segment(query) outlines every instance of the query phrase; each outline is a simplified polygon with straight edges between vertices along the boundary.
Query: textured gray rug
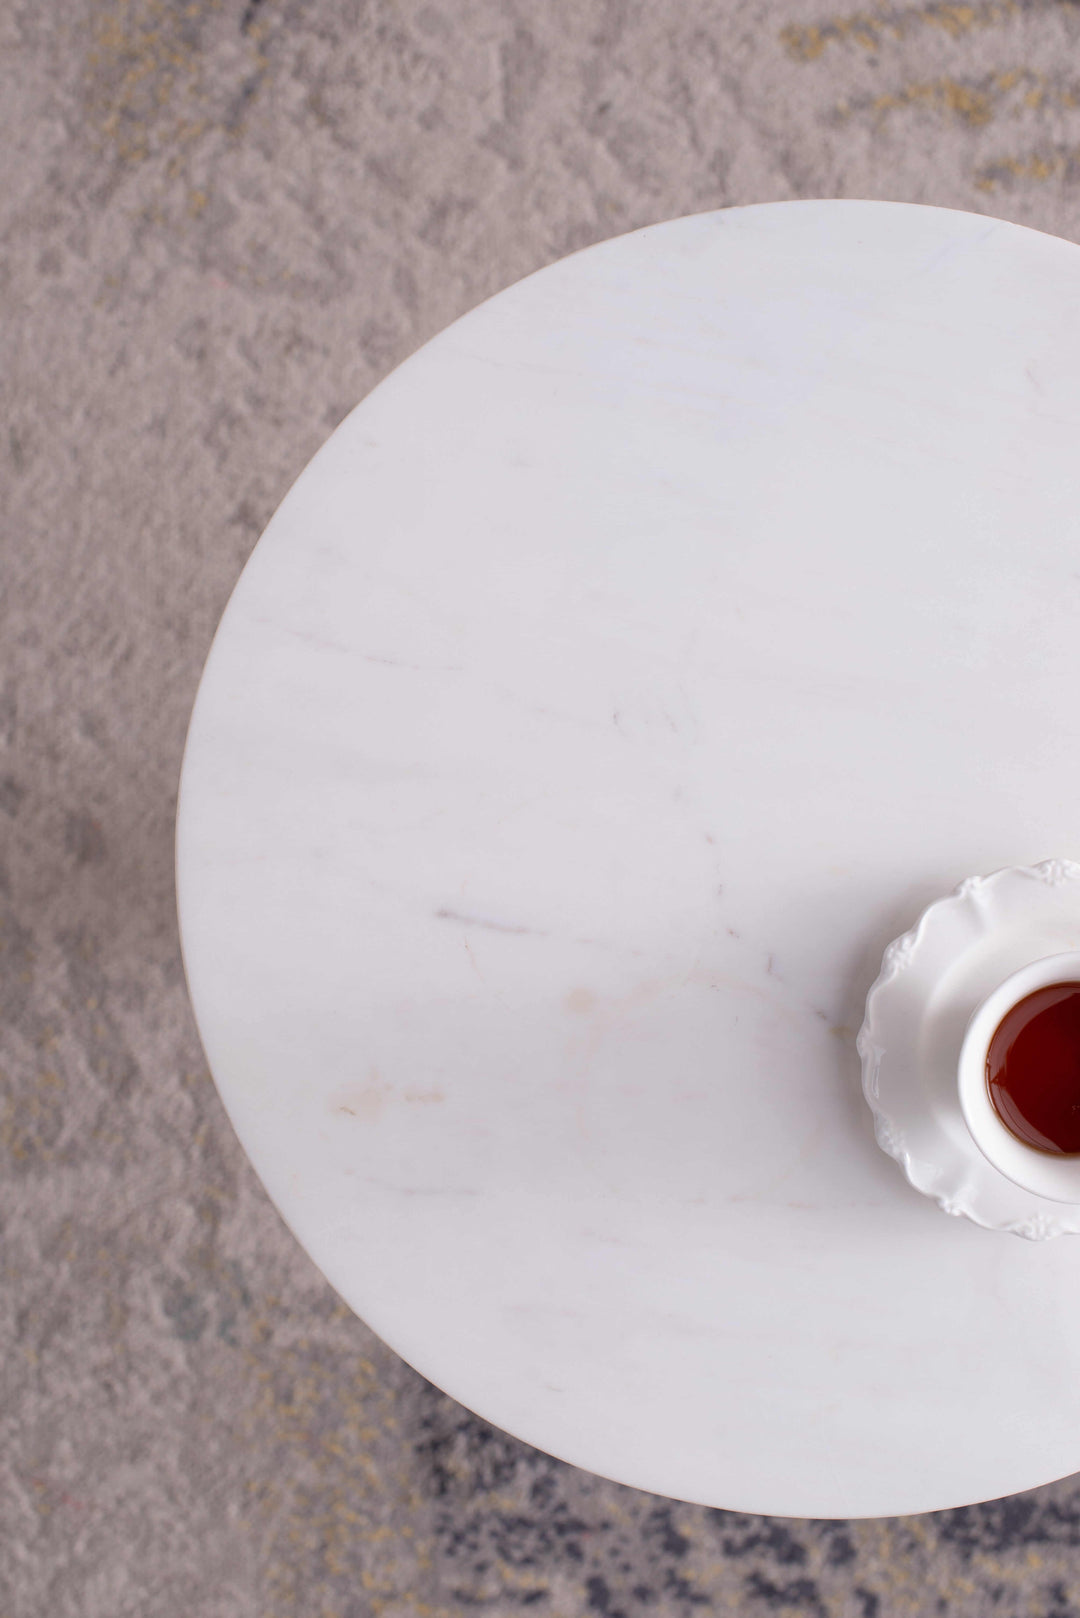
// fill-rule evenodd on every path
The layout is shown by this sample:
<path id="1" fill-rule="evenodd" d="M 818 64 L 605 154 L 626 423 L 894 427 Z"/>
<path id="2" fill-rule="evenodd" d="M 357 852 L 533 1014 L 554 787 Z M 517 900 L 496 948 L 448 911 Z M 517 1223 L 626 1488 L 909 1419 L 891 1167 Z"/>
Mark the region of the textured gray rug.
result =
<path id="1" fill-rule="evenodd" d="M 809 0 L 335 0 L 12 0 L 0 10 L 0 264 L 5 516 L 0 551 L 0 1378 L 0 1618 L 461 1618 L 468 1613 L 614 1618 L 715 1613 L 1056 1618 L 1080 1613 L 1080 1489 L 1069 1481 L 1001 1503 L 907 1521 L 811 1524 L 752 1519 L 673 1504 L 579 1474 L 488 1428 L 422 1382 L 346 1312 L 282 1228 L 238 1150 L 206 1072 L 185 1000 L 172 910 L 172 813 L 186 718 L 217 617 L 263 523 L 326 433 L 387 369 L 479 299 L 577 246 L 662 218 L 725 204 L 818 194 L 902 198 L 982 210 L 1080 238 L 1080 8 L 1066 0 L 899 1 L 836 16 Z"/>

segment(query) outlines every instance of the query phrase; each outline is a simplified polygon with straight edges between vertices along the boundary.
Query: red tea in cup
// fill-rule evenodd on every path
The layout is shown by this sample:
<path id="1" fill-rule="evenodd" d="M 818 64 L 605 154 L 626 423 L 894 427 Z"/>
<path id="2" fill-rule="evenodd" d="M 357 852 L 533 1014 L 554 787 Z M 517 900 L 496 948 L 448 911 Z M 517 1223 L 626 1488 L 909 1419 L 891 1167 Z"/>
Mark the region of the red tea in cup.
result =
<path id="1" fill-rule="evenodd" d="M 987 1090 L 996 1113 L 1011 1133 L 1029 1147 L 1056 1156 L 1080 1155 L 1080 982 L 1062 982 L 1041 987 L 1020 1000 L 1005 1014 L 990 1040 L 986 1062 Z"/>

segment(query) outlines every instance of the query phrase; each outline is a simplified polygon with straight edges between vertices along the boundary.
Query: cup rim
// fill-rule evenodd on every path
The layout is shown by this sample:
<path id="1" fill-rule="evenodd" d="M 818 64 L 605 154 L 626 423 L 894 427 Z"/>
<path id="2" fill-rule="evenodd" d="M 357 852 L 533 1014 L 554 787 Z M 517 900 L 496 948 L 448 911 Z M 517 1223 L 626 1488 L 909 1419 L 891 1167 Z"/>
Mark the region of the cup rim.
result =
<path id="1" fill-rule="evenodd" d="M 963 1118 L 977 1148 L 993 1167 L 1022 1189 L 1058 1202 L 1080 1204 L 1080 1154 L 1062 1157 L 1043 1153 L 1019 1140 L 1000 1119 L 990 1099 L 985 1074 L 989 1042 L 1009 1009 L 1038 989 L 1054 983 L 1080 981 L 1080 949 L 1042 957 L 1025 965 L 1005 979 L 977 1006 L 968 1023 L 958 1060 L 958 1092 Z"/>

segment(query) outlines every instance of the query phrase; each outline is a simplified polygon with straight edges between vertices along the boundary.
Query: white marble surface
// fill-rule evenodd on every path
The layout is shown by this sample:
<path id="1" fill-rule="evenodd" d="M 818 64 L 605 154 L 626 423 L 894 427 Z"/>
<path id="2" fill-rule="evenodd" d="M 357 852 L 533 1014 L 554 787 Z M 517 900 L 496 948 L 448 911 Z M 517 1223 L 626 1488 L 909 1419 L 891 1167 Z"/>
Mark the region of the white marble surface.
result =
<path id="1" fill-rule="evenodd" d="M 526 281 L 462 320 L 395 373 L 344 423 L 282 504 L 229 605 L 198 697 L 183 774 L 178 849 L 180 915 L 191 991 L 212 1069 L 241 1138 L 283 1216 L 343 1297 L 421 1372 L 486 1417 L 552 1453 L 633 1485 L 721 1506 L 813 1516 L 910 1512 L 1014 1491 L 1080 1467 L 1080 1241 L 1031 1244 L 943 1217 L 875 1146 L 853 1041 L 884 944 L 966 874 L 1080 851 L 1080 248 L 986 218 L 881 203 L 781 204 L 688 219 L 593 248 Z"/>

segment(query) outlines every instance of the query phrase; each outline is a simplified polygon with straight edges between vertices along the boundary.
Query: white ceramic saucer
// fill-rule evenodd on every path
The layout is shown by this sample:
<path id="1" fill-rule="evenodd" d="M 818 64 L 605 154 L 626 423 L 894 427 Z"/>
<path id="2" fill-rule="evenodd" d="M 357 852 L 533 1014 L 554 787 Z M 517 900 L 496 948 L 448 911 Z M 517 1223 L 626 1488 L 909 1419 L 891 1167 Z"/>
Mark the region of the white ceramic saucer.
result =
<path id="1" fill-rule="evenodd" d="M 1080 1231 L 1080 1206 L 1053 1201 L 1020 1188 L 995 1169 L 976 1148 L 960 1111 L 956 1063 L 972 1012 L 1001 981 L 1030 961 L 1080 947 L 1080 863 L 1050 860 L 1028 867 L 1014 867 L 964 881 L 952 895 L 929 906 L 914 927 L 885 950 L 881 972 L 867 996 L 866 1017 L 858 1037 L 866 1098 L 874 1114 L 877 1143 L 899 1163 L 913 1187 L 934 1199 L 946 1213 L 963 1216 L 988 1229 L 1012 1232 L 1033 1240 Z"/>

